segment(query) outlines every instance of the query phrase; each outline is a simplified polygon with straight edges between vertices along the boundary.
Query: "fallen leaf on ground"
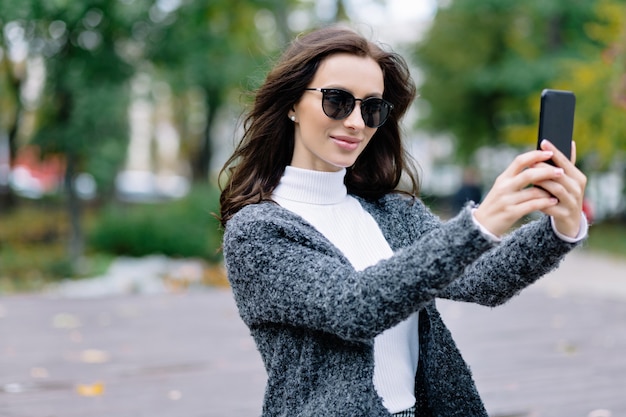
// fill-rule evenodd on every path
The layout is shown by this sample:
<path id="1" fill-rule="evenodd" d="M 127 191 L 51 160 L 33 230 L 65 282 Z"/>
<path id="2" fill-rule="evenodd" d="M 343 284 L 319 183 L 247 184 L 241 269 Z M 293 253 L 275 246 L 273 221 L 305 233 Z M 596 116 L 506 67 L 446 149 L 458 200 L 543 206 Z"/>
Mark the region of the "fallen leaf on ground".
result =
<path id="1" fill-rule="evenodd" d="M 93 364 L 104 363 L 108 362 L 110 359 L 110 354 L 105 351 L 94 349 L 88 349 L 81 352 L 80 357 L 80 361 L 84 363 L 89 363 Z"/>
<path id="2" fill-rule="evenodd" d="M 90 397 L 99 396 L 103 395 L 105 390 L 105 386 L 104 382 L 98 382 L 91 384 L 78 384 L 76 387 L 76 391 L 79 395 L 84 396 Z"/>

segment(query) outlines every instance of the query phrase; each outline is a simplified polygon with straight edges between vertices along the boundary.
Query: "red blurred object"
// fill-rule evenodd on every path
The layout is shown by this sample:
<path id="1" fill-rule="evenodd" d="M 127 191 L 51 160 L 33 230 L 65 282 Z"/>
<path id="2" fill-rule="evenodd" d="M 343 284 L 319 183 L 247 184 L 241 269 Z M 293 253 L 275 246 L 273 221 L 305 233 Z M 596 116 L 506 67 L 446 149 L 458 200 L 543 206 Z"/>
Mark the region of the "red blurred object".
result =
<path id="1" fill-rule="evenodd" d="M 587 219 L 588 223 L 592 223 L 594 218 L 594 213 L 593 208 L 591 204 L 588 199 L 584 199 L 583 201 L 583 205 L 582 209 Z"/>
<path id="2" fill-rule="evenodd" d="M 65 162 L 63 157 L 59 155 L 51 155 L 41 159 L 39 147 L 33 146 L 25 146 L 18 150 L 12 169 L 11 182 L 12 187 L 19 193 L 27 196 L 36 198 L 57 191 L 62 181 L 65 170 Z"/>

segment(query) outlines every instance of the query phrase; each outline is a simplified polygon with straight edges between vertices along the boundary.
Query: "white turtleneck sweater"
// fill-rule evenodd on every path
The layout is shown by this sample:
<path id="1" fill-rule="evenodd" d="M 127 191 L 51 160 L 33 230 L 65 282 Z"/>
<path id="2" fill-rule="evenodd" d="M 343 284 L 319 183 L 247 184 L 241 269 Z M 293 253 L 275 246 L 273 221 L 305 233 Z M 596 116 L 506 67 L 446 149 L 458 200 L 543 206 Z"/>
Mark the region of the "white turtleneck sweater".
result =
<path id="1" fill-rule="evenodd" d="M 345 255 L 356 270 L 362 270 L 393 254 L 379 227 L 370 214 L 366 212 L 355 198 L 347 194 L 347 190 L 344 184 L 345 169 L 335 172 L 325 172 L 308 170 L 287 166 L 284 174 L 272 197 L 278 204 L 300 216 L 311 224 Z M 414 388 L 414 377 L 417 369 L 418 351 L 418 325 L 417 312 L 406 320 L 376 337 L 374 351 L 375 360 L 374 385 L 386 408 L 392 413 L 400 412 L 415 405 Z"/>

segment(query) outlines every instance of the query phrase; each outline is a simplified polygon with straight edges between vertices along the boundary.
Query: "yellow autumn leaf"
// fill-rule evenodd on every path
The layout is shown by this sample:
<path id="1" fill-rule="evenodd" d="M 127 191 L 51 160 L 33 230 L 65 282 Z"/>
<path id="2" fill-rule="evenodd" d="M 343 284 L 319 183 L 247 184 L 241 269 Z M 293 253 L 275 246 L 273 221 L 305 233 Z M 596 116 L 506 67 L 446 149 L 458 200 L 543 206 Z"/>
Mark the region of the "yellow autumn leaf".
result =
<path id="1" fill-rule="evenodd" d="M 99 396 L 103 395 L 105 390 L 105 385 L 102 381 L 91 384 L 78 384 L 76 387 L 76 391 L 79 395 L 89 397 Z"/>

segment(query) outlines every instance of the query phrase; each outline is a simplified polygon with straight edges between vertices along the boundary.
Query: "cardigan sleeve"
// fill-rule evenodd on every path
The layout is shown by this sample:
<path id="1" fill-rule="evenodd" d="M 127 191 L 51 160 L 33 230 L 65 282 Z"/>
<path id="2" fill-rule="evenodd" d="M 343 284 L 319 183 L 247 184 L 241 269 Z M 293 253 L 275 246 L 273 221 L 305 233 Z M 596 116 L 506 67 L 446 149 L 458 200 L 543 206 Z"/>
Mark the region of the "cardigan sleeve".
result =
<path id="1" fill-rule="evenodd" d="M 363 341 L 368 340 L 403 320 L 433 299 L 452 281 L 461 275 L 466 266 L 492 246 L 473 225 L 469 213 L 431 230 L 411 245 L 399 250 L 391 257 L 361 271 L 356 271 L 339 251 L 315 229 L 296 215 L 272 203 L 261 203 L 244 207 L 226 225 L 223 248 L 226 268 L 241 317 L 249 327 L 278 324 L 331 333 L 346 340 Z"/>
<path id="2" fill-rule="evenodd" d="M 472 302 L 488 306 L 496 306 L 505 302 L 541 277 L 552 270 L 557 268 L 563 257 L 581 242 L 571 243 L 560 239 L 554 232 L 548 216 L 542 216 L 541 218 L 525 225 L 508 235 L 497 246 L 481 255 L 475 262 L 471 264 L 460 278 L 452 283 L 441 293 L 441 297 L 459 301 Z"/>

